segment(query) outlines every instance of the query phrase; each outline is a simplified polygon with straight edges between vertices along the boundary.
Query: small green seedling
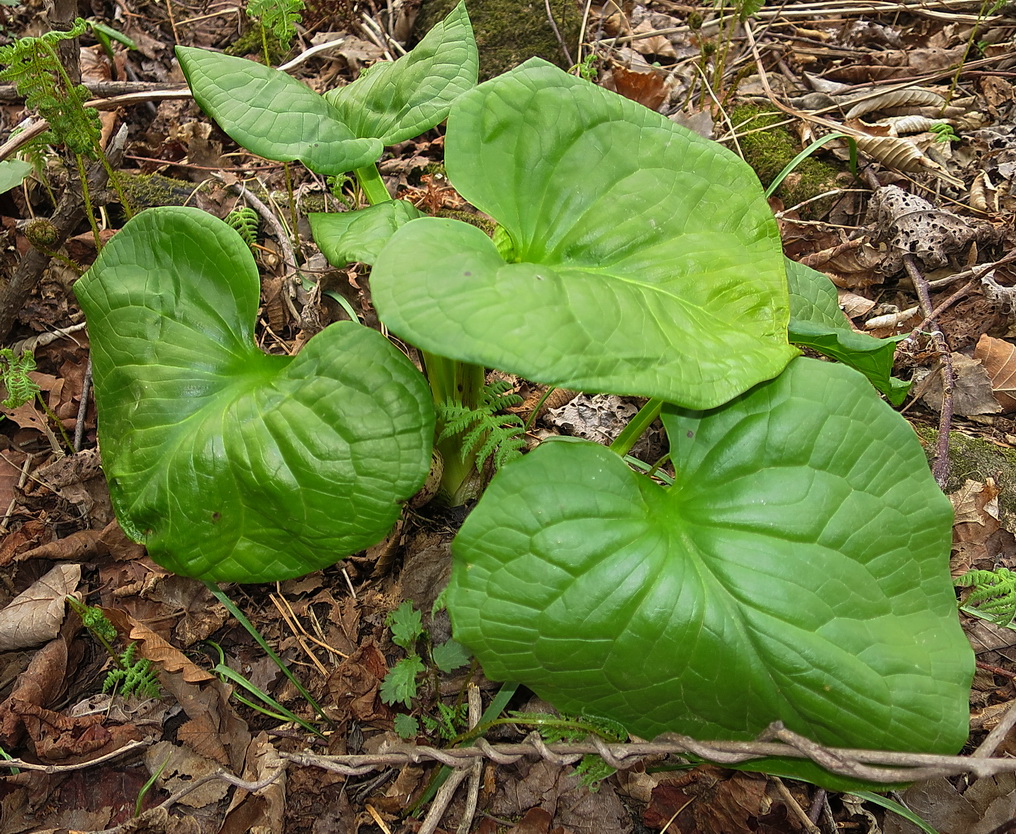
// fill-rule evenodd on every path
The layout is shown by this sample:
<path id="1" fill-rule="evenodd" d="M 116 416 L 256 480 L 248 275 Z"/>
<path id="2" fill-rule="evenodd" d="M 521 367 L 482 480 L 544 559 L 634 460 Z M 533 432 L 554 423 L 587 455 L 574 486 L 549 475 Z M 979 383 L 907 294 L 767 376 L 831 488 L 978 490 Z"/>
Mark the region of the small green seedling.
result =
<path id="1" fill-rule="evenodd" d="M 196 99 L 232 137 L 256 154 L 303 163 L 327 176 L 353 171 L 371 205 L 363 210 L 311 217 L 314 237 L 333 264 L 369 263 L 373 301 L 386 327 L 419 350 L 423 374 L 383 336 L 349 321 L 330 325 L 293 357 L 264 356 L 253 344 L 259 277 L 248 247 L 229 226 L 192 208 L 155 208 L 126 224 L 75 288 L 89 322 L 103 459 L 115 508 L 125 530 L 171 570 L 211 581 L 269 582 L 312 571 L 382 539 L 427 475 L 436 436 L 445 461 L 441 495 L 453 504 L 480 496 L 455 539 L 447 602 L 456 640 L 477 657 L 489 679 L 522 682 L 565 713 L 604 715 L 645 739 L 671 731 L 709 739 L 752 740 L 774 721 L 826 745 L 953 754 L 966 740 L 973 655 L 959 625 L 948 567 L 951 511 L 909 426 L 875 391 L 898 403 L 908 387 L 891 375 L 895 342 L 853 333 L 827 277 L 784 259 L 776 223 L 753 171 L 733 154 L 635 103 L 534 59 L 477 87 L 469 21 L 462 5 L 408 55 L 322 97 L 275 69 L 198 50 L 177 50 Z M 650 400 L 610 449 L 587 442 L 547 442 L 499 469 L 484 492 L 472 422 L 453 423 L 482 404 L 488 367 L 555 387 L 644 397 Z M 389 195 L 374 163 L 385 145 L 419 134 L 446 118 L 445 165 L 451 186 L 496 223 L 493 235 L 456 219 L 430 217 Z M 622 457 L 658 413 L 666 429 L 675 476 L 671 485 L 630 469 Z M 411 704 L 424 663 L 416 619 L 407 611 L 392 623 L 408 656 L 382 689 L 389 702 Z M 838 787 L 855 783 L 795 759 L 752 765 Z M 802 358 L 797 345 L 813 348 L 839 362 Z"/>
<path id="2" fill-rule="evenodd" d="M 412 602 L 407 600 L 389 614 L 386 622 L 391 630 L 393 643 L 405 650 L 407 656 L 397 662 L 389 671 L 382 683 L 380 693 L 383 702 L 390 705 L 401 703 L 408 709 L 418 694 L 418 680 L 427 668 L 418 650 L 418 644 L 422 639 L 427 645 L 426 651 L 429 655 L 432 667 L 444 672 L 453 671 L 469 662 L 469 655 L 453 639 L 437 645 L 430 645 L 429 636 L 422 626 L 422 614 L 413 607 Z M 408 723 L 403 721 L 404 726 L 408 728 Z"/>
<path id="3" fill-rule="evenodd" d="M 156 672 L 149 659 L 135 657 L 137 644 L 132 641 L 123 652 L 119 652 L 113 647 L 118 635 L 115 627 L 106 616 L 101 608 L 85 605 L 74 597 L 68 595 L 67 602 L 81 618 L 83 624 L 109 655 L 115 666 L 107 675 L 102 687 L 104 693 L 114 691 L 125 697 L 131 694 L 135 694 L 148 698 L 159 698 L 161 691 Z"/>

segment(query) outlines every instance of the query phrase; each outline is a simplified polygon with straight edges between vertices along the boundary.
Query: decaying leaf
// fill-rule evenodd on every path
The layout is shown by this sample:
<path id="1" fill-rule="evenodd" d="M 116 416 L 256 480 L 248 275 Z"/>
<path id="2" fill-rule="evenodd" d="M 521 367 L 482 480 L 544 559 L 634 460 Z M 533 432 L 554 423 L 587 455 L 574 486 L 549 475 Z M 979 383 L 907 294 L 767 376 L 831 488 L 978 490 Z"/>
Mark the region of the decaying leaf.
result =
<path id="1" fill-rule="evenodd" d="M 81 565 L 57 565 L 0 611 L 0 652 L 40 645 L 57 637 L 64 618 L 66 597 L 76 589 L 81 577 Z"/>
<path id="2" fill-rule="evenodd" d="M 890 136 L 872 136 L 859 133 L 853 135 L 858 148 L 867 155 L 886 166 L 903 172 L 916 173 L 932 170 L 939 171 L 941 167 L 925 156 L 917 146 L 907 139 Z"/>
<path id="3" fill-rule="evenodd" d="M 621 66 L 617 66 L 612 70 L 613 87 L 618 93 L 647 107 L 652 110 L 657 110 L 666 100 L 669 93 L 669 87 L 665 77 L 654 70 L 642 72 L 627 69 Z"/>
<path id="4" fill-rule="evenodd" d="M 1016 346 L 1005 340 L 983 334 L 978 341 L 974 353 L 974 358 L 982 363 L 991 382 L 993 393 L 1003 412 L 1010 412 L 1016 409 Z"/>
<path id="5" fill-rule="evenodd" d="M 1006 773 L 979 779 L 963 792 L 944 777 L 913 785 L 904 792 L 903 798 L 907 806 L 938 831 L 968 834 L 988 834 L 1006 822 L 1011 821 L 1016 810 L 1016 774 Z M 885 817 L 884 834 L 920 834 L 920 829 L 896 815 L 890 814 Z"/>
<path id="6" fill-rule="evenodd" d="M 102 609 L 107 617 L 130 642 L 137 642 L 139 655 L 169 673 L 180 673 L 184 681 L 191 683 L 197 683 L 214 680 L 214 676 L 197 666 L 182 653 L 150 628 L 136 621 L 125 612 L 119 609 Z"/>
<path id="7" fill-rule="evenodd" d="M 953 575 L 958 577 L 988 558 L 986 542 L 1000 527 L 998 498 L 999 488 L 990 476 L 984 483 L 968 479 L 960 489 L 948 496 L 954 507 L 955 519 L 953 530 L 953 553 L 950 564 Z"/>
<path id="8" fill-rule="evenodd" d="M 952 353 L 954 385 L 952 397 L 954 413 L 961 416 L 968 416 L 984 414 L 995 414 L 1001 411 L 1001 407 L 994 398 L 991 381 L 981 363 L 962 354 Z M 921 398 L 926 405 L 936 411 L 940 411 L 942 407 L 943 392 L 940 372 L 937 367 L 929 372 L 921 368 L 914 375 L 915 385 L 927 379 Z"/>
<path id="9" fill-rule="evenodd" d="M 848 120 L 868 113 L 907 106 L 919 106 L 944 107 L 945 101 L 941 95 L 932 91 L 918 88 L 907 88 L 889 92 L 873 97 L 867 97 L 853 105 L 845 116 Z"/>

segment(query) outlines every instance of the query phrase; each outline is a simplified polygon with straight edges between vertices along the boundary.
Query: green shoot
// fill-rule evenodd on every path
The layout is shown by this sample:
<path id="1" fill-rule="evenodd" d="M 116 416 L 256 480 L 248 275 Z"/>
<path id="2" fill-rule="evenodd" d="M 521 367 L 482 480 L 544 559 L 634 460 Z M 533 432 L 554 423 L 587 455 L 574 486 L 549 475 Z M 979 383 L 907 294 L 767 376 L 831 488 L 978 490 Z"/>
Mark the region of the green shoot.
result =
<path id="1" fill-rule="evenodd" d="M 972 589 L 961 602 L 960 608 L 964 612 L 989 621 L 998 626 L 1011 626 L 1016 616 L 1016 572 L 1000 567 L 993 571 L 979 570 L 970 571 L 954 580 L 954 584 L 958 587 Z"/>
<path id="2" fill-rule="evenodd" d="M 961 141 L 959 136 L 955 132 L 953 126 L 947 123 L 941 123 L 930 126 L 929 131 L 937 134 L 936 143 L 953 143 Z"/>
<path id="3" fill-rule="evenodd" d="M 258 699 L 261 703 L 255 703 L 242 695 L 234 688 L 233 695 L 237 700 L 252 709 L 278 721 L 295 723 L 319 737 L 323 737 L 322 732 L 294 713 L 226 664 L 224 652 L 219 644 L 210 640 L 206 642 L 218 652 L 219 660 L 212 670 L 223 682 L 231 682 L 242 688 Z"/>
<path id="4" fill-rule="evenodd" d="M 133 642 L 116 658 L 118 666 L 108 673 L 101 690 L 105 693 L 117 690 L 124 696 L 135 694 L 148 698 L 158 698 L 161 693 L 161 688 L 150 660 L 146 658 L 135 658 L 137 644 Z"/>
<path id="5" fill-rule="evenodd" d="M 488 459 L 493 459 L 494 468 L 498 469 L 521 456 L 521 450 L 525 447 L 524 424 L 518 415 L 498 413 L 522 403 L 522 397 L 510 392 L 511 384 L 503 380 L 483 386 L 476 409 L 462 405 L 438 403 L 438 419 L 444 425 L 437 442 L 444 441 L 456 436 L 461 436 L 460 454 L 463 460 L 470 456 L 475 456 L 477 470 L 481 470 Z"/>
<path id="6" fill-rule="evenodd" d="M 238 233 L 252 251 L 256 245 L 260 222 L 260 217 L 254 209 L 248 206 L 234 208 L 225 218 L 225 222 Z"/>
<path id="7" fill-rule="evenodd" d="M 7 397 L 1 402 L 4 408 L 13 409 L 23 405 L 33 399 L 40 391 L 40 387 L 27 375 L 36 369 L 36 364 L 33 353 L 29 351 L 23 352 L 20 356 L 16 356 L 10 348 L 1 348 L 0 353 L 0 379 L 7 391 Z"/>
<path id="8" fill-rule="evenodd" d="M 171 760 L 171 756 L 168 756 L 141 788 L 138 794 L 135 805 L 134 815 L 135 819 L 141 815 L 144 798 L 161 775 Z"/>
<path id="9" fill-rule="evenodd" d="M 834 139 L 844 138 L 848 141 L 850 156 L 850 170 L 856 177 L 857 173 L 857 150 L 856 141 L 845 133 L 833 132 L 814 141 L 792 159 L 776 177 L 765 191 L 765 197 L 770 197 L 776 190 L 786 177 L 796 169 L 798 165 L 813 154 L 821 147 Z"/>

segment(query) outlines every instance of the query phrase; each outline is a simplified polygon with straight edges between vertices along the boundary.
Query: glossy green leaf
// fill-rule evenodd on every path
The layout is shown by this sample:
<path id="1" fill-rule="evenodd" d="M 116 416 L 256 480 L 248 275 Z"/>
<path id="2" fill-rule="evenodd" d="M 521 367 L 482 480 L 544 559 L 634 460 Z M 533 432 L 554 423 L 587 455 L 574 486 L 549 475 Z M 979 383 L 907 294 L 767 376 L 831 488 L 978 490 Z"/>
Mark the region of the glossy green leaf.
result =
<path id="1" fill-rule="evenodd" d="M 489 238 L 475 227 L 449 220 L 424 218 L 400 228 L 377 258 L 371 287 L 380 316 L 392 330 L 431 353 L 513 372 L 539 382 L 571 388 L 658 397 L 698 408 L 714 406 L 779 373 L 796 352 L 787 342 L 788 301 L 783 258 L 777 228 L 753 171 L 733 154 L 633 102 L 533 59 L 518 69 L 476 87 L 453 103 L 446 134 L 446 165 L 450 181 L 466 199 L 497 220 L 512 239 L 516 262 L 507 262 Z"/>
<path id="2" fill-rule="evenodd" d="M 383 151 L 383 144 L 375 138 L 359 138 L 343 123 L 341 114 L 320 95 L 284 72 L 252 61 L 195 48 L 176 46 L 176 54 L 197 103 L 238 144 L 256 154 L 277 161 L 300 161 L 312 170 L 324 174 L 336 175 L 374 163 Z"/>
<path id="3" fill-rule="evenodd" d="M 357 211 L 333 213 L 311 213 L 309 219 L 314 239 L 321 251 L 332 265 L 341 268 L 352 262 L 373 264 L 379 252 L 397 230 L 410 221 L 425 216 L 408 201 L 390 200 Z"/>
<path id="4" fill-rule="evenodd" d="M 453 543 L 454 565 L 447 601 L 456 639 L 475 654 L 490 679 L 520 681 L 564 712 L 607 716 L 647 739 L 669 730 L 704 739 L 751 739 L 777 719 L 793 730 L 828 745 L 953 753 L 965 743 L 973 656 L 959 624 L 948 566 L 952 508 L 934 482 L 914 433 L 857 372 L 843 366 L 799 357 L 782 375 L 712 412 L 664 410 L 676 485 L 666 489 L 630 470 L 611 450 L 589 443 L 547 443 L 497 475 Z M 780 770 L 829 782 L 815 766 L 787 761 Z"/>
<path id="5" fill-rule="evenodd" d="M 886 395 L 892 405 L 901 405 L 911 384 L 892 376 L 894 357 L 896 346 L 905 336 L 880 339 L 855 331 L 840 308 L 835 287 L 824 274 L 788 259 L 786 263 L 790 300 L 789 338 L 796 344 L 809 347 L 823 354 L 839 360 L 865 374 L 875 387 Z"/>
<path id="6" fill-rule="evenodd" d="M 26 177 L 31 173 L 32 167 L 29 163 L 19 160 L 5 160 L 0 162 L 0 195 L 21 184 Z"/>
<path id="7" fill-rule="evenodd" d="M 417 46 L 395 62 L 374 64 L 353 83 L 326 93 L 324 97 L 342 113 L 343 118 L 357 136 L 378 138 L 388 146 L 420 135 L 445 119 L 452 100 L 477 84 L 478 55 L 473 32 L 464 3 L 460 2 L 445 20 L 433 27 Z"/>
<path id="8" fill-rule="evenodd" d="M 268 356 L 255 347 L 253 330 L 259 301 L 259 276 L 252 256 L 238 234 L 218 219 L 194 209 L 169 207 L 143 212 L 114 237 L 75 289 L 88 320 L 103 464 L 117 516 L 128 535 L 145 543 L 154 559 L 175 572 L 212 581 L 265 582 L 296 576 L 328 565 L 381 539 L 396 521 L 403 502 L 420 488 L 429 470 L 434 418 L 425 381 L 409 361 L 378 333 L 348 322 L 334 324 L 312 338 L 297 357 Z"/>

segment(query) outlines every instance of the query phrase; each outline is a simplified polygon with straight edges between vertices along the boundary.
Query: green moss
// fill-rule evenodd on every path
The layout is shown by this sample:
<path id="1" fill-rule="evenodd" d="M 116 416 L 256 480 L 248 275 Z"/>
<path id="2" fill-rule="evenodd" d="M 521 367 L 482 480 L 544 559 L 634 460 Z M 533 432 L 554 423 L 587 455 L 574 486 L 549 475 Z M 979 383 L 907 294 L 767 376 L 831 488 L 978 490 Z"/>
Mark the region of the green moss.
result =
<path id="1" fill-rule="evenodd" d="M 787 116 L 774 108 L 743 104 L 731 109 L 730 120 L 739 133 L 748 132 L 737 139 L 745 160 L 756 172 L 764 186 L 768 186 L 798 154 L 801 149 L 798 139 L 786 125 L 779 125 Z M 810 156 L 799 164 L 775 192 L 789 208 L 838 187 L 837 177 L 841 172 L 841 168 Z M 831 198 L 802 207 L 802 216 L 807 218 L 823 215 L 833 203 Z"/>
<path id="2" fill-rule="evenodd" d="M 968 479 L 983 483 L 989 477 L 994 479 L 1000 491 L 998 498 L 1001 523 L 1007 529 L 1015 529 L 1016 519 L 1016 450 L 1001 446 L 986 440 L 970 436 L 953 430 L 950 434 L 949 455 L 951 467 L 946 489 L 948 493 L 956 492 Z M 935 428 L 919 425 L 913 427 L 930 462 L 933 460 L 939 432 Z"/>
<path id="3" fill-rule="evenodd" d="M 123 189 L 130 202 L 137 210 L 159 206 L 172 205 L 178 206 L 186 204 L 200 188 L 194 183 L 157 174 L 134 174 L 122 171 L 121 176 Z"/>
<path id="4" fill-rule="evenodd" d="M 225 54 L 241 57 L 252 55 L 257 56 L 259 60 L 263 60 L 264 45 L 262 39 L 262 27 L 255 23 L 225 48 Z M 284 47 L 276 36 L 270 31 L 266 29 L 265 34 L 271 66 L 275 66 L 283 62 L 291 50 Z"/>
<path id="5" fill-rule="evenodd" d="M 569 69 L 560 45 L 550 25 L 543 0 L 485 0 L 466 4 L 476 37 L 480 58 L 480 81 L 485 80 L 514 68 L 529 58 L 537 56 L 556 64 L 565 70 Z M 557 26 L 573 57 L 577 48 L 579 31 L 581 26 L 581 15 L 574 0 L 551 0 L 551 6 Z M 424 0 L 415 28 L 418 37 L 422 36 L 453 9 L 459 0 Z"/>

